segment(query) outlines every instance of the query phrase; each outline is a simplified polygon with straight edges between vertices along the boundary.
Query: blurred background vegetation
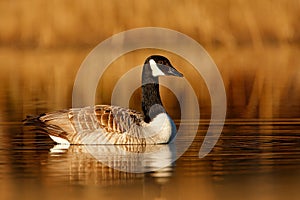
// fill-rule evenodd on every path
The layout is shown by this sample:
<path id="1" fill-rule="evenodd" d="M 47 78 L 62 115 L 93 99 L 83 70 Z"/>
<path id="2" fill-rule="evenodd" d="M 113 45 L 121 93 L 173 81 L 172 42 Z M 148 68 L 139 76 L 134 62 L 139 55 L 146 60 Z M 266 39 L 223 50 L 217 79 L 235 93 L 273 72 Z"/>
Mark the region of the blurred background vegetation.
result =
<path id="1" fill-rule="evenodd" d="M 71 100 L 72 88 L 76 73 L 84 59 L 95 46 L 112 35 L 129 29 L 150 26 L 169 28 L 184 33 L 199 42 L 208 52 L 216 63 L 224 80 L 228 101 L 228 118 L 300 118 L 300 0 L 252 0 L 192 0 L 188 1 L 136 0 L 112 1 L 96 0 L 83 1 L 75 0 L 56 0 L 50 1 L 28 0 L 15 1 L 1 0 L 0 5 L 0 107 L 0 121 L 19 121 L 28 114 L 35 114 L 51 110 L 67 108 L 71 107 Z M 97 103 L 109 103 L 110 93 L 118 76 L 119 68 L 111 69 L 100 82 Z M 136 66 L 142 64 L 146 55 L 155 51 L 139 51 L 117 59 L 115 65 Z M 199 85 L 198 95 L 201 109 L 208 113 L 210 104 L 209 98 L 204 82 L 198 82 L 191 77 L 186 77 L 191 81 Z M 185 63 L 178 58 L 170 59 L 174 63 Z M 172 109 L 172 103 L 175 98 L 165 99 Z M 166 89 L 163 93 L 169 93 Z"/>

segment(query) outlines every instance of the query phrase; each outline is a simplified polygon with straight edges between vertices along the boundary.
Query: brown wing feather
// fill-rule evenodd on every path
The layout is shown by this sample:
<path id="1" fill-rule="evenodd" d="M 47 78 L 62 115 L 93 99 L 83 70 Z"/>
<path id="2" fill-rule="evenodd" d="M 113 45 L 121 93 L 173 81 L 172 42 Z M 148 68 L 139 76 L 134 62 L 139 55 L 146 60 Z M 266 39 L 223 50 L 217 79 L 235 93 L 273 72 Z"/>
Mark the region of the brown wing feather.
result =
<path id="1" fill-rule="evenodd" d="M 54 112 L 41 115 L 38 119 L 38 120 L 44 124 L 41 125 L 43 129 L 47 131 L 49 135 L 51 135 L 65 139 L 69 139 L 68 137 L 69 133 L 74 133 L 74 129 L 73 129 L 68 116 L 69 111 L 67 110 L 63 110 L 55 112 Z"/>
<path id="2" fill-rule="evenodd" d="M 143 120 L 143 118 L 142 114 L 133 110 L 128 109 L 115 106 L 102 105 L 98 105 L 94 107 L 95 115 L 101 128 L 103 128 L 108 132 L 123 133 L 127 131 L 129 131 L 128 130 L 132 124 L 140 125 Z"/>
<path id="3" fill-rule="evenodd" d="M 103 105 L 96 105 L 98 106 L 66 110 L 51 113 L 47 113 L 38 119 L 45 124 L 49 134 L 66 139 L 71 143 L 75 144 L 80 143 L 82 138 L 95 131 L 99 129 L 104 130 L 105 134 L 113 134 L 117 134 L 128 133 L 132 127 L 133 124 L 138 126 L 142 125 L 143 121 L 143 115 L 140 113 L 133 110 L 128 109 L 115 106 Z"/>

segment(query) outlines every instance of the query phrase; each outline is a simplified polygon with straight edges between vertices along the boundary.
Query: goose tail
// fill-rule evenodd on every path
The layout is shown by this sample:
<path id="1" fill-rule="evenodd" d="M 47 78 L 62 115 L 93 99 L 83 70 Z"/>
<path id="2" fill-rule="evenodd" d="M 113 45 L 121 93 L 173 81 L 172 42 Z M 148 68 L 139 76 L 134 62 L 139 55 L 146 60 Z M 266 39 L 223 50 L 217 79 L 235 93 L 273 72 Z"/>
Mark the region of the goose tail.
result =
<path id="1" fill-rule="evenodd" d="M 46 124 L 46 121 L 42 118 L 48 115 L 44 113 L 44 114 L 39 115 L 35 116 L 29 115 L 23 120 L 22 121 L 24 126 L 28 126 L 33 127 L 29 130 L 34 131 L 35 131 L 38 133 L 42 133 L 50 136 L 52 138 L 50 139 L 57 138 L 57 139 L 60 138 L 65 140 L 67 139 L 66 137 L 67 135 L 65 131 L 58 126 L 56 125 L 50 124 Z M 58 140 L 54 140 L 55 142 L 59 143 L 61 143 L 56 141 Z"/>

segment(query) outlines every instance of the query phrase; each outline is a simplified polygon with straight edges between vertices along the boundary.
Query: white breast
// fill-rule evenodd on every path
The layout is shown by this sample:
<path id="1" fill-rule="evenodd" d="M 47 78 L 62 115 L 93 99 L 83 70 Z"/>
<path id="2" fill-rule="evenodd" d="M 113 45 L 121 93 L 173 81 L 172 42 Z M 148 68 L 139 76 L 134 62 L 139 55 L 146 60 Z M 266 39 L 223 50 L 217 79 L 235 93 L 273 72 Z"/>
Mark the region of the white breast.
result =
<path id="1" fill-rule="evenodd" d="M 144 128 L 144 134 L 143 134 L 147 142 L 145 143 L 167 143 L 169 140 L 172 134 L 173 131 L 174 133 L 174 127 L 176 133 L 176 128 L 173 122 L 169 116 L 165 113 L 162 113 L 158 115 Z"/>

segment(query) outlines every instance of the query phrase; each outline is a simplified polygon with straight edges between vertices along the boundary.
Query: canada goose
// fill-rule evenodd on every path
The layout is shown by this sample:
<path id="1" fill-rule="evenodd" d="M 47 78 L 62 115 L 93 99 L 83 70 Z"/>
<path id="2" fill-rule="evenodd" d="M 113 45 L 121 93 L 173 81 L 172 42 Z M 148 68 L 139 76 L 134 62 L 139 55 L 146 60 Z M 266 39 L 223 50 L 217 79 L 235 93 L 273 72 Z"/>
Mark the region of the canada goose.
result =
<path id="1" fill-rule="evenodd" d="M 158 144 L 167 143 L 176 135 L 176 127 L 173 121 L 166 112 L 162 104 L 159 91 L 158 76 L 172 76 L 183 77 L 183 75 L 175 69 L 167 58 L 159 55 L 152 55 L 145 60 L 142 73 L 142 113 L 133 110 L 111 105 L 99 105 L 80 108 L 75 108 L 43 114 L 35 118 L 27 118 L 26 122 L 34 122 L 40 126 L 55 142 L 63 144 Z"/>

